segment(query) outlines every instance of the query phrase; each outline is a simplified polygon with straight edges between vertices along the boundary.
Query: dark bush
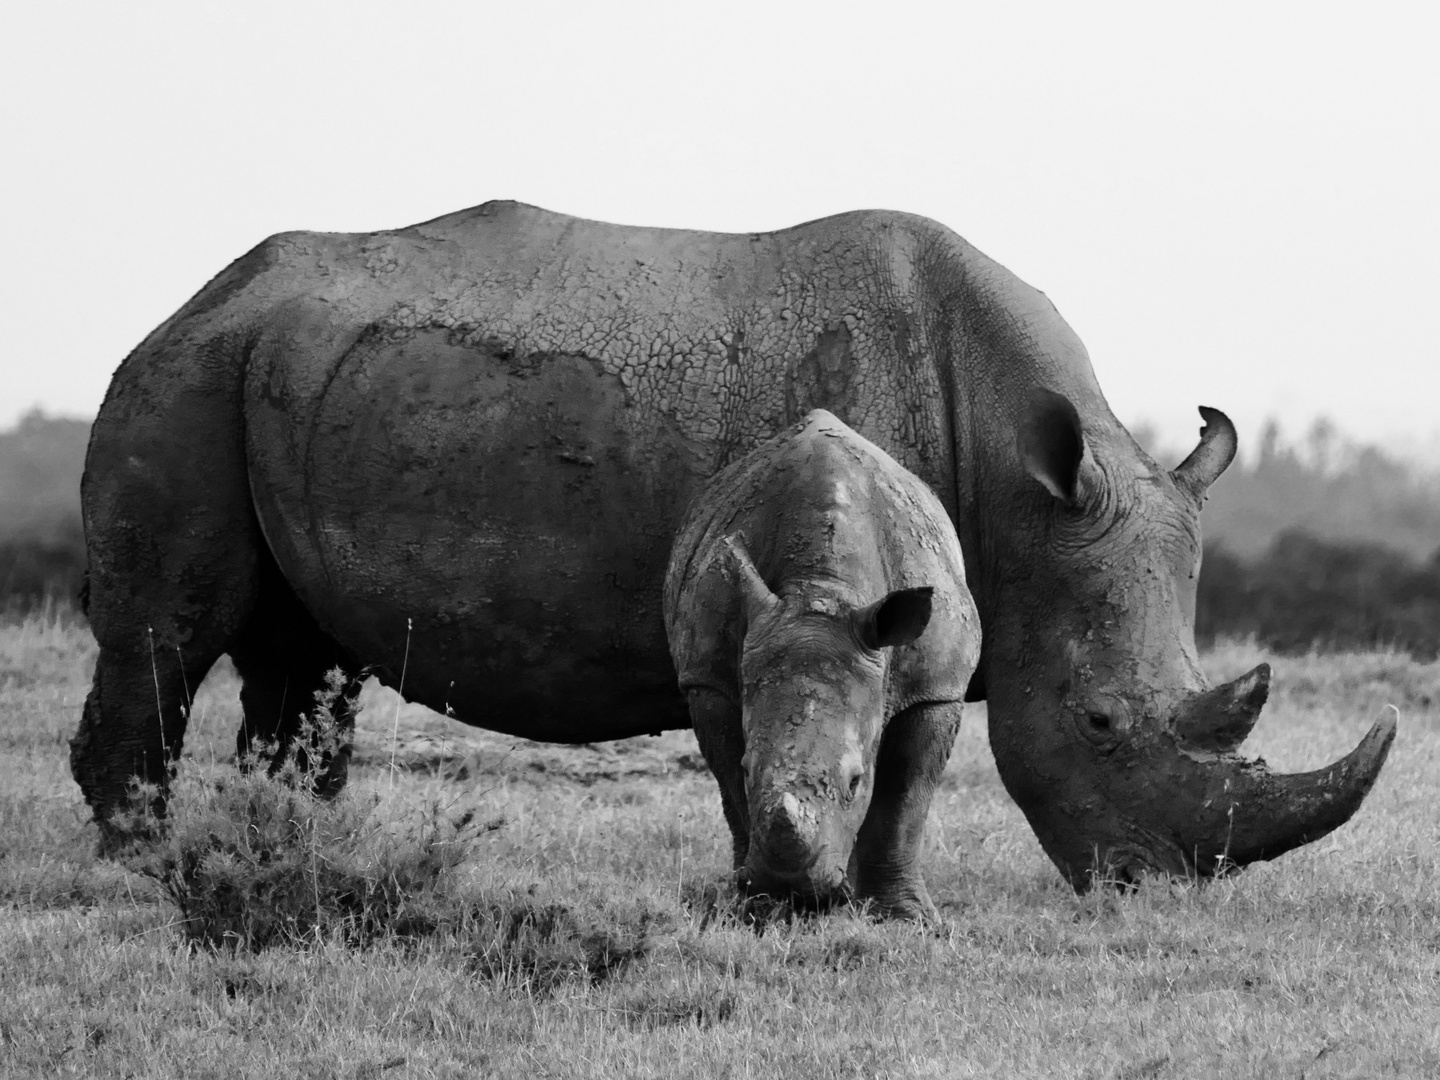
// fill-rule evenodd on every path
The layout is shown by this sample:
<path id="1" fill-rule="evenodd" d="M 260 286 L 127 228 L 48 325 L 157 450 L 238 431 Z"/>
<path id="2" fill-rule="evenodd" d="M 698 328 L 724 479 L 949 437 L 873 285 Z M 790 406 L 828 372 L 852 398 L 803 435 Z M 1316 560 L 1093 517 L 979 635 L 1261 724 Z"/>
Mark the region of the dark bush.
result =
<path id="1" fill-rule="evenodd" d="M 1280 652 L 1302 652 L 1311 648 L 1352 649 L 1399 647 L 1428 660 L 1440 653 L 1440 549 L 1422 566 L 1402 553 L 1379 545 L 1322 540 L 1297 529 L 1281 533 L 1259 560 L 1243 561 L 1218 544 L 1206 548 L 1197 601 L 1196 638 L 1204 645 L 1218 636 L 1254 636 L 1262 643 Z"/>
<path id="2" fill-rule="evenodd" d="M 37 410 L 23 417 L 13 430 L 0 431 L 0 610 L 27 610 L 53 602 L 65 606 L 74 605 L 82 581 L 86 560 L 81 523 L 79 488 L 90 421 L 48 417 Z"/>
<path id="3" fill-rule="evenodd" d="M 23 612 L 50 603 L 74 605 L 78 603 L 87 561 L 82 529 L 78 517 L 61 523 L 46 536 L 31 535 L 0 540 L 0 607 Z"/>

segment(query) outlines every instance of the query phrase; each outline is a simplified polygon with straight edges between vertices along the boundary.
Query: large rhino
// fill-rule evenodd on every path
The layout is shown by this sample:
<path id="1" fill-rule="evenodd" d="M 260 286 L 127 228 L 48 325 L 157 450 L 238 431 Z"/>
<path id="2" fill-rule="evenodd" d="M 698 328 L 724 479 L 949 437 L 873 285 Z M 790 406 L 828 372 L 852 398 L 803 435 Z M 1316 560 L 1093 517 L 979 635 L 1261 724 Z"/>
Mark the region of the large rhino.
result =
<path id="1" fill-rule="evenodd" d="M 816 409 L 795 426 L 728 466 L 700 489 L 677 533 L 665 579 L 664 614 L 671 652 L 700 746 L 721 788 L 722 803 L 734 840 L 735 865 L 749 887 L 820 902 L 851 893 L 892 915 L 921 916 L 934 911 L 916 861 L 926 815 L 959 727 L 963 698 L 980 651 L 980 623 L 964 579 L 963 556 L 947 513 L 927 485 L 826 411 Z"/>
<path id="2" fill-rule="evenodd" d="M 88 614 L 101 651 L 72 752 L 72 771 L 102 824 L 124 800 L 129 776 L 161 781 L 184 736 L 186 694 L 227 651 L 243 679 L 241 742 L 288 733 L 330 665 L 368 666 L 408 697 L 490 729 L 550 741 L 591 741 L 688 726 L 663 634 L 661 590 L 669 541 L 696 485 L 815 407 L 825 407 L 929 483 L 956 524 L 984 638 L 970 697 L 987 699 L 991 743 L 1002 779 L 1055 864 L 1080 888 L 1099 867 L 1124 878 L 1145 867 L 1194 876 L 1277 855 L 1343 824 L 1373 784 L 1395 734 L 1382 719 L 1347 757 L 1313 774 L 1277 775 L 1235 753 L 1266 698 L 1268 668 L 1211 688 L 1198 667 L 1192 632 L 1200 502 L 1236 450 L 1232 424 L 1210 410 L 1197 449 L 1171 473 L 1156 466 L 1109 412 L 1080 342 L 1046 299 L 937 223 L 893 212 L 853 212 L 770 234 L 722 234 L 613 226 L 502 201 L 388 233 L 275 235 L 223 271 L 122 362 L 95 423 L 81 492 L 90 561 Z"/>

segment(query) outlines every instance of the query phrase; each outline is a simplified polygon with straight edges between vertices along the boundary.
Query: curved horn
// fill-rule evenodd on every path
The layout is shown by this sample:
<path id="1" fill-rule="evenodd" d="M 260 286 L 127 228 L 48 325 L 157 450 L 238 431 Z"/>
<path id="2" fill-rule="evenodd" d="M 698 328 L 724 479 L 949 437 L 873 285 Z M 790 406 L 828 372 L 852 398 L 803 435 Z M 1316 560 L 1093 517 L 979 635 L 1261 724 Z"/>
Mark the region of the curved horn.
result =
<path id="1" fill-rule="evenodd" d="M 1227 769 L 1204 800 L 1212 815 L 1220 811 L 1228 820 L 1218 833 L 1193 849 L 1197 870 L 1203 874 L 1221 872 L 1228 866 L 1272 859 L 1296 847 L 1317 840 L 1346 822 L 1357 810 L 1372 787 L 1386 759 L 1396 733 L 1396 712 L 1379 719 L 1352 753 L 1325 768 L 1304 774 L 1274 775 L 1262 762 L 1244 762 L 1239 776 Z"/>
<path id="2" fill-rule="evenodd" d="M 747 621 L 753 624 L 758 617 L 778 603 L 778 599 L 765 583 L 738 537 L 732 535 L 724 538 L 723 542 L 731 554 L 746 612 Z"/>
<path id="3" fill-rule="evenodd" d="M 1236 749 L 1250 733 L 1268 697 L 1271 673 L 1269 663 L 1262 663 L 1246 674 L 1230 682 L 1199 694 L 1187 702 L 1175 722 L 1175 732 L 1185 744 L 1198 749 L 1224 752 Z"/>
<path id="4" fill-rule="evenodd" d="M 1198 445 L 1171 473 L 1174 483 L 1197 501 L 1201 501 L 1209 487 L 1230 464 L 1236 453 L 1238 441 L 1233 424 L 1225 413 L 1202 405 L 1199 411 L 1204 421 Z"/>

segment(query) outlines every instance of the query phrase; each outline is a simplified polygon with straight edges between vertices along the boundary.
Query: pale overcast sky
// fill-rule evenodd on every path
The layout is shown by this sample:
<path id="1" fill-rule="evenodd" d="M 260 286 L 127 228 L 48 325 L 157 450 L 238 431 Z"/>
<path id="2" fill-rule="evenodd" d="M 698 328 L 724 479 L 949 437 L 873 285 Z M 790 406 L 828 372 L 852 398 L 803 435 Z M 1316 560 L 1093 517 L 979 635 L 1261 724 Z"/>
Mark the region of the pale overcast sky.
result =
<path id="1" fill-rule="evenodd" d="M 1363 439 L 1440 448 L 1440 352 L 1433 329 L 1440 292 L 1440 8 L 1412 4 L 822 3 L 309 3 L 49 3 L 11 6 L 0 39 L 0 203 L 1 427 L 37 403 L 52 412 L 92 415 L 119 360 L 210 277 L 266 235 L 288 229 L 361 230 L 401 226 L 494 198 L 513 198 L 581 216 L 638 224 L 759 232 L 863 206 L 901 209 L 938 218 L 1049 296 L 1087 344 L 1105 392 L 1122 420 L 1153 420 L 1172 443 L 1193 440 L 1199 402 L 1226 409 L 1251 447 L 1264 416 L 1275 415 L 1295 435 L 1322 413 Z"/>

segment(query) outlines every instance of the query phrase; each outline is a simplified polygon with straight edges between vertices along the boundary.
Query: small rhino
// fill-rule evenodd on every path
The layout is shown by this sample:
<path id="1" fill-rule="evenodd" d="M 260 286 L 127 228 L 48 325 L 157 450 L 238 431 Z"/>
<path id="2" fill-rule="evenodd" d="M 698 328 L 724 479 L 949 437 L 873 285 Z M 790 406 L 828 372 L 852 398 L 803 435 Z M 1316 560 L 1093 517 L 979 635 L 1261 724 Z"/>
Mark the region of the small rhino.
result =
<path id="1" fill-rule="evenodd" d="M 665 584 L 664 613 L 669 646 L 701 750 L 719 784 L 739 882 L 752 891 L 785 894 L 814 905 L 848 897 L 870 900 L 882 914 L 931 918 L 935 913 L 916 859 L 928 808 L 958 732 L 964 694 L 979 657 L 981 624 L 967 585 L 958 537 L 944 506 L 921 480 L 827 411 L 818 410 L 716 475 L 693 499 L 673 543 Z"/>

